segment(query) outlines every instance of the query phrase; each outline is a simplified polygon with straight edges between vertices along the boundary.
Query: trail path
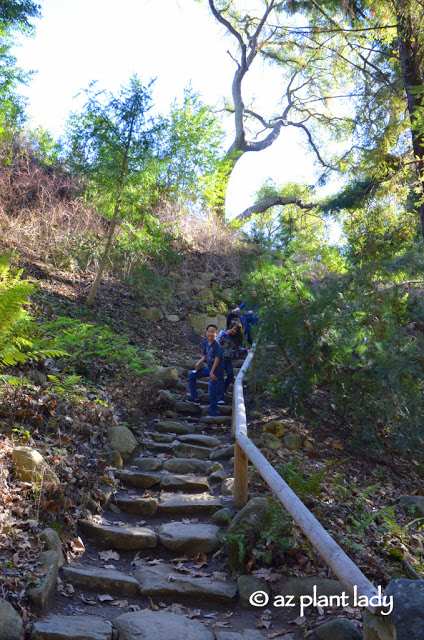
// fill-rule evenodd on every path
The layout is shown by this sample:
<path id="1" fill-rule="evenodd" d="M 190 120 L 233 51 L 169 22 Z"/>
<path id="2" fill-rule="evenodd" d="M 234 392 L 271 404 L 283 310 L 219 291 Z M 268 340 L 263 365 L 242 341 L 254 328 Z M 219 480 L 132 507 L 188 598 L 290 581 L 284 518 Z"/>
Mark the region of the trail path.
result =
<path id="1" fill-rule="evenodd" d="M 199 380 L 198 385 L 201 406 L 184 402 L 183 392 L 175 406 L 181 418 L 156 421 L 124 468 L 114 471 L 121 487 L 107 496 L 108 511 L 79 521 L 79 531 L 86 552 L 62 568 L 59 575 L 64 587 L 58 589 L 48 615 L 35 623 L 33 633 L 34 640 L 183 640 L 262 640 L 269 637 L 266 628 L 257 629 L 263 610 L 247 606 L 239 584 L 228 573 L 219 541 L 234 513 L 232 502 L 233 446 L 230 435 L 232 395 L 227 393 L 218 418 L 208 418 L 208 381 Z M 297 630 L 283 636 L 286 640 L 303 637 Z M 182 377 L 187 377 L 191 363 L 183 363 Z"/>

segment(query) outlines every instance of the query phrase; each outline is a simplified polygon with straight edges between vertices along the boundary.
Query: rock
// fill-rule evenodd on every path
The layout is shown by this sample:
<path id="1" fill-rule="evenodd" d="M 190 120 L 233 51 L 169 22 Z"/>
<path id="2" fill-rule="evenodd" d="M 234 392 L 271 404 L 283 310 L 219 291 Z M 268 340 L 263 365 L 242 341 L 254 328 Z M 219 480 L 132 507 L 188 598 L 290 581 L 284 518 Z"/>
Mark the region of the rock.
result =
<path id="1" fill-rule="evenodd" d="M 154 472 L 132 471 L 126 470 L 123 470 L 115 472 L 116 477 L 120 479 L 124 483 L 133 487 L 146 489 L 160 483 L 160 474 Z"/>
<path id="2" fill-rule="evenodd" d="M 162 461 L 156 458 L 140 457 L 133 460 L 132 465 L 137 466 L 140 471 L 156 471 L 162 469 Z"/>
<path id="3" fill-rule="evenodd" d="M 166 474 L 162 474 L 161 479 L 161 489 L 168 490 L 174 490 L 188 492 L 206 492 L 211 488 L 206 477 L 184 475 Z"/>
<path id="4" fill-rule="evenodd" d="M 169 514 L 190 514 L 204 512 L 209 512 L 213 509 L 221 507 L 221 499 L 207 494 L 177 494 L 162 492 L 159 503 L 159 512 Z"/>
<path id="5" fill-rule="evenodd" d="M 249 603 L 250 596 L 257 591 L 263 591 L 270 596 L 270 592 L 267 586 L 257 578 L 252 575 L 241 575 L 237 581 L 237 585 L 242 605 L 245 608 L 250 608 L 254 606 Z"/>
<path id="6" fill-rule="evenodd" d="M 414 495 L 410 496 L 406 496 L 402 497 L 399 501 L 399 506 L 409 515 L 415 518 L 424 517 L 424 496 L 418 495 Z"/>
<path id="7" fill-rule="evenodd" d="M 188 319 L 188 323 L 193 329 L 195 331 L 203 335 L 205 334 L 206 328 L 209 324 L 216 324 L 219 330 L 226 327 L 226 316 L 219 314 L 213 316 L 209 316 L 205 314 L 189 314 Z"/>
<path id="8" fill-rule="evenodd" d="M 220 446 L 221 442 L 218 438 L 201 434 L 188 434 L 186 435 L 181 435 L 178 439 L 180 442 L 193 444 L 211 448 L 215 447 Z"/>
<path id="9" fill-rule="evenodd" d="M 7 602 L 6 600 L 0 599 L 0 636 L 1 640 L 20 640 L 23 627 L 23 623 L 21 618 L 12 605 Z"/>
<path id="10" fill-rule="evenodd" d="M 208 630 L 199 622 L 195 620 L 191 620 L 184 616 L 161 611 L 152 611 L 145 609 L 146 610 L 126 613 L 114 619 L 112 623 L 115 629 L 118 631 L 120 640 L 214 640 L 214 634 Z"/>
<path id="11" fill-rule="evenodd" d="M 182 278 L 181 274 L 177 272 L 173 271 L 169 272 L 169 277 L 171 281 L 174 281 L 181 282 Z"/>
<path id="12" fill-rule="evenodd" d="M 230 445 L 230 446 L 223 447 L 219 449 L 214 450 L 210 456 L 211 460 L 216 460 L 230 458 L 234 455 L 234 445 Z"/>
<path id="13" fill-rule="evenodd" d="M 214 303 L 214 298 L 213 291 L 210 289 L 202 289 L 197 293 L 196 297 L 202 304 L 209 305 L 207 304 L 213 305 Z"/>
<path id="14" fill-rule="evenodd" d="M 182 574 L 175 570 L 173 566 L 169 564 L 162 564 L 154 566 L 145 566 L 135 571 L 135 577 L 139 580 L 141 595 L 148 595 L 153 598 L 160 596 L 164 597 L 170 596 L 175 600 L 179 600 L 186 604 L 187 599 L 203 599 L 208 603 L 212 601 L 225 603 L 229 604 L 235 597 L 237 592 L 237 588 L 235 584 L 230 584 L 207 578 L 194 578 L 191 576 Z"/>
<path id="15" fill-rule="evenodd" d="M 175 420 L 178 418 L 178 414 L 176 411 L 172 410 L 166 410 L 164 413 L 164 417 L 167 418 L 174 420 Z"/>
<path id="16" fill-rule="evenodd" d="M 153 497 L 145 497 L 127 495 L 122 497 L 118 497 L 117 500 L 118 507 L 124 512 L 145 517 L 152 517 L 157 513 L 158 507 L 158 499 Z"/>
<path id="17" fill-rule="evenodd" d="M 187 403 L 182 401 L 180 402 L 176 402 L 175 405 L 175 409 L 180 413 L 191 415 L 200 415 L 202 410 L 201 406 L 193 403 Z"/>
<path id="18" fill-rule="evenodd" d="M 51 528 L 46 528 L 41 532 L 39 536 L 40 540 L 44 542 L 45 550 L 52 550 L 56 552 L 58 557 L 58 567 L 60 568 L 65 565 L 65 559 L 63 554 L 61 542 L 59 536 L 55 530 Z"/>
<path id="19" fill-rule="evenodd" d="M 178 444 L 174 447 L 174 456 L 181 458 L 192 458 L 207 459 L 211 456 L 212 449 L 210 448 L 187 444 L 182 443 Z"/>
<path id="20" fill-rule="evenodd" d="M 185 524 L 178 522 L 163 524 L 158 531 L 158 536 L 161 543 L 168 549 L 179 552 L 186 553 L 191 557 L 201 552 L 207 553 L 216 551 L 219 547 L 219 542 L 218 537 L 219 527 L 214 525 L 202 524 Z"/>
<path id="21" fill-rule="evenodd" d="M 47 609 L 56 589 L 56 583 L 59 566 L 59 556 L 53 549 L 40 553 L 40 559 L 42 567 L 46 570 L 46 573 L 38 586 L 30 588 L 27 592 L 27 596 L 38 611 L 43 612 Z"/>
<path id="22" fill-rule="evenodd" d="M 229 533 L 248 532 L 259 533 L 263 528 L 265 523 L 269 521 L 271 517 L 273 508 L 275 508 L 275 503 L 270 499 L 263 497 L 257 497 L 251 499 L 246 505 L 233 519 L 229 528 Z"/>
<path id="23" fill-rule="evenodd" d="M 229 415 L 218 415 L 220 416 L 215 416 L 211 417 L 205 416 L 200 419 L 201 424 L 202 423 L 209 424 L 226 424 L 230 425 L 232 421 L 232 417 Z"/>
<path id="24" fill-rule="evenodd" d="M 123 461 L 122 457 L 120 453 L 117 449 L 113 449 L 108 455 L 108 461 L 109 465 L 114 467 L 120 470 L 123 466 Z"/>
<path id="25" fill-rule="evenodd" d="M 77 616 L 54 615 L 44 622 L 36 622 L 33 627 L 32 636 L 32 640 L 112 640 L 113 632 L 111 625 L 106 622 L 101 618 L 93 615 Z"/>
<path id="26" fill-rule="evenodd" d="M 270 434 L 274 434 L 275 436 L 280 437 L 284 435 L 284 428 L 281 421 L 277 420 L 275 420 L 268 423 L 264 426 L 263 431 Z"/>
<path id="27" fill-rule="evenodd" d="M 266 432 L 262 434 L 260 439 L 263 444 L 272 450 L 276 450 L 281 449 L 282 444 L 280 440 L 277 436 L 272 433 L 268 433 Z"/>
<path id="28" fill-rule="evenodd" d="M 132 597 L 138 595 L 139 591 L 139 585 L 136 579 L 120 571 L 95 567 L 86 567 L 82 568 L 76 567 L 65 567 L 62 571 L 63 579 L 79 589 L 86 589 L 103 593 L 128 597 Z"/>
<path id="29" fill-rule="evenodd" d="M 230 496 L 234 495 L 234 478 L 228 478 L 224 480 L 223 480 L 221 484 L 221 495 L 226 496 Z"/>
<path id="30" fill-rule="evenodd" d="M 176 323 L 180 321 L 180 317 L 177 315 L 171 314 L 166 316 L 166 320 L 172 323 Z"/>
<path id="31" fill-rule="evenodd" d="M 150 433 L 148 435 L 146 431 L 145 436 L 150 436 L 154 442 L 165 443 L 169 443 L 167 444 L 174 442 L 175 438 L 175 435 L 173 434 Z"/>
<path id="32" fill-rule="evenodd" d="M 173 473 L 181 474 L 188 473 L 186 474 L 203 473 L 208 474 L 212 466 L 211 462 L 198 459 L 182 458 L 175 458 L 164 461 L 163 465 L 163 469 Z"/>
<path id="33" fill-rule="evenodd" d="M 213 514 L 211 519 L 213 523 L 217 525 L 222 525 L 227 524 L 232 521 L 233 515 L 229 508 L 224 508 L 217 511 Z"/>
<path id="34" fill-rule="evenodd" d="M 199 275 L 201 279 L 209 283 L 215 278 L 215 275 L 213 273 L 209 272 L 200 272 Z"/>
<path id="35" fill-rule="evenodd" d="M 301 449 L 303 445 L 301 436 L 298 434 L 287 434 L 283 439 L 284 444 L 288 449 L 292 450 Z"/>
<path id="36" fill-rule="evenodd" d="M 137 446 L 137 442 L 132 432 L 124 425 L 117 425 L 117 426 L 110 428 L 108 434 L 108 438 L 111 449 L 117 450 L 121 455 L 124 460 L 127 459 Z"/>
<path id="37" fill-rule="evenodd" d="M 342 584 L 337 580 L 325 578 L 318 578 L 314 577 L 308 578 L 303 578 L 293 577 L 280 581 L 278 589 L 278 593 L 284 596 L 289 595 L 293 595 L 295 600 L 299 600 L 301 596 L 309 596 L 313 597 L 314 593 L 314 587 L 316 587 L 316 591 L 317 597 L 324 596 L 328 598 L 332 596 L 342 596 L 342 594 L 346 592 Z"/>
<path id="38" fill-rule="evenodd" d="M 170 391 L 166 389 L 160 389 L 158 392 L 157 396 L 156 401 L 157 404 L 162 406 L 172 406 L 175 400 L 174 396 L 171 391 Z"/>
<path id="39" fill-rule="evenodd" d="M 168 420 L 164 421 L 159 421 L 155 426 L 155 430 L 161 433 L 189 434 L 194 432 L 194 427 L 182 423 L 174 420 Z"/>
<path id="40" fill-rule="evenodd" d="M 230 288 L 226 288 L 221 291 L 221 297 L 225 300 L 231 302 L 233 299 L 233 290 Z"/>
<path id="41" fill-rule="evenodd" d="M 314 628 L 314 635 L 320 640 L 362 640 L 363 635 L 355 625 L 351 621 L 346 618 L 339 618 L 334 620 L 330 620 L 319 626 Z"/>
<path id="42" fill-rule="evenodd" d="M 59 478 L 48 466 L 45 460 L 41 454 L 33 448 L 25 446 L 18 446 L 13 449 L 12 454 L 12 459 L 14 467 L 14 471 L 16 476 L 20 481 L 27 482 L 37 485 L 48 483 L 60 484 Z"/>
<path id="43" fill-rule="evenodd" d="M 267 638 L 260 631 L 251 629 L 245 629 L 238 633 L 236 632 L 224 631 L 216 633 L 216 640 L 264 640 Z M 282 636 L 282 640 L 293 640 L 292 636 L 288 634 L 284 634 L 284 636 Z"/>
<path id="44" fill-rule="evenodd" d="M 87 537 L 103 547 L 120 550 L 137 550 L 155 547 L 157 541 L 154 531 L 146 527 L 121 527 L 113 525 L 99 525 L 89 520 L 80 520 L 78 524 Z"/>
<path id="45" fill-rule="evenodd" d="M 159 308 L 155 307 L 152 307 L 148 308 L 141 308 L 140 311 L 140 315 L 151 322 L 156 323 L 160 322 L 163 318 L 164 317 L 162 312 Z"/>
<path id="46" fill-rule="evenodd" d="M 393 596 L 393 610 L 390 615 L 390 619 L 396 630 L 396 636 L 397 640 L 421 640 L 424 636 L 424 581 L 401 579 L 396 579 L 390 581 L 385 591 L 385 596 Z"/>
<path id="47" fill-rule="evenodd" d="M 218 470 L 213 472 L 209 475 L 211 481 L 221 481 L 226 480 L 227 476 L 226 472 L 223 470 Z"/>
<path id="48" fill-rule="evenodd" d="M 150 374 L 152 384 L 153 388 L 159 389 L 160 388 L 168 389 L 171 388 L 176 387 L 179 381 L 178 370 L 174 367 L 163 367 L 152 370 Z"/>
<path id="49" fill-rule="evenodd" d="M 214 461 L 210 463 L 210 467 L 208 473 L 210 474 L 213 472 L 220 471 L 224 471 L 224 466 L 223 468 L 222 464 L 217 461 Z"/>
<path id="50" fill-rule="evenodd" d="M 160 453 L 171 454 L 173 449 L 173 444 L 171 443 L 159 442 L 147 442 L 147 440 L 144 444 L 145 449 L 154 453 Z"/>

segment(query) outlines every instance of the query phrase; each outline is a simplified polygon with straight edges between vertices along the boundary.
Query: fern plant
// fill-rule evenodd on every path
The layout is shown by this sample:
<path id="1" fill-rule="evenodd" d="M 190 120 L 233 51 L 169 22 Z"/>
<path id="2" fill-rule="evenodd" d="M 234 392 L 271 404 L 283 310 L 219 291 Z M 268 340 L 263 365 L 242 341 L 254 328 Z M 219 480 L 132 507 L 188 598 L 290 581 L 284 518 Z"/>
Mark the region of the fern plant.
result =
<path id="1" fill-rule="evenodd" d="M 57 347 L 55 341 L 45 339 L 42 332 L 36 326 L 28 311 L 29 297 L 36 286 L 27 280 L 22 280 L 22 270 L 11 269 L 8 259 L 4 256 L 0 256 L 0 370 L 6 367 L 22 364 L 28 361 L 61 356 L 67 353 Z M 16 377 L 8 375 L 0 375 L 0 380 L 14 385 L 19 381 Z"/>

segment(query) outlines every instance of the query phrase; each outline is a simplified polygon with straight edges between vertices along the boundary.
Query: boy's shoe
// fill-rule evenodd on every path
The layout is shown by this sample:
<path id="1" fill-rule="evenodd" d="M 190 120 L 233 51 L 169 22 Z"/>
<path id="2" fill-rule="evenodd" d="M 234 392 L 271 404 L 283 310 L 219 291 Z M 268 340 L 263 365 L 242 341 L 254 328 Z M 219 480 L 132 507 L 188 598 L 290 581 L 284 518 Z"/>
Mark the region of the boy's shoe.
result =
<path id="1" fill-rule="evenodd" d="M 223 405 L 225 404 L 225 400 L 218 400 L 217 404 L 219 405 Z"/>
<path id="2" fill-rule="evenodd" d="M 189 396 L 184 399 L 185 402 L 194 404 L 198 405 L 202 404 L 200 402 L 200 400 L 197 396 L 197 398 L 193 398 L 192 396 Z"/>

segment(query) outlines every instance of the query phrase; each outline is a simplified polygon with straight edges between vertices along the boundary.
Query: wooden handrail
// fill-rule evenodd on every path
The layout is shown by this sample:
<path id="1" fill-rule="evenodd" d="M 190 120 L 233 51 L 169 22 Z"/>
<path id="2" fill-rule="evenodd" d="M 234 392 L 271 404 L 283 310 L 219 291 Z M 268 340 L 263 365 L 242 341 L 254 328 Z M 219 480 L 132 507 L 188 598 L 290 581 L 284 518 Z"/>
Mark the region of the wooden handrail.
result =
<path id="1" fill-rule="evenodd" d="M 236 438 L 234 457 L 234 506 L 239 509 L 247 504 L 248 490 L 248 458 L 253 463 L 256 469 L 282 504 L 291 515 L 296 523 L 337 577 L 349 593 L 353 594 L 356 587 L 357 596 L 366 596 L 368 603 L 371 597 L 379 595 L 376 588 L 345 553 L 291 489 L 248 437 L 243 390 L 243 379 L 255 356 L 255 344 L 244 362 L 234 382 L 233 397 L 233 407 L 232 436 Z M 369 605 L 366 609 L 373 614 L 378 614 L 382 608 Z"/>

